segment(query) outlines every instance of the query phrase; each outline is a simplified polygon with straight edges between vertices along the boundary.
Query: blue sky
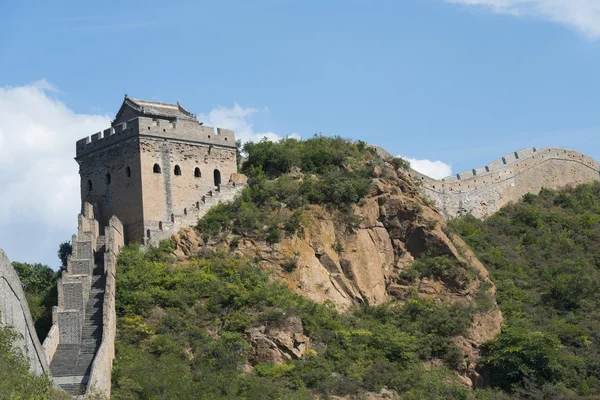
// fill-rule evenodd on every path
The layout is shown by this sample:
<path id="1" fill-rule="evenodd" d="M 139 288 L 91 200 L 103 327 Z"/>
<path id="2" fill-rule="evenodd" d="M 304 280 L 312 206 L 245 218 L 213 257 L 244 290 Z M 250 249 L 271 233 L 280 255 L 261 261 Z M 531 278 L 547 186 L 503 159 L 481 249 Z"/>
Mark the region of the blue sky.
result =
<path id="1" fill-rule="evenodd" d="M 595 0 L 267 0 L 170 2 L 149 1 L 116 1 L 0 2 L 0 154 L 0 245 L 12 259 L 57 264 L 54 254 L 58 243 L 75 231 L 79 194 L 73 141 L 103 128 L 119 108 L 123 95 L 171 102 L 178 101 L 210 123 L 236 129 L 245 138 L 298 134 L 306 138 L 317 132 L 364 140 L 411 158 L 444 162 L 441 170 L 457 172 L 482 165 L 505 154 L 524 147 L 560 146 L 576 149 L 600 160 L 600 78 L 600 3 Z M 25 242 L 34 234 L 38 247 Z M 432 173 L 440 173 L 440 164 L 432 167 Z"/>

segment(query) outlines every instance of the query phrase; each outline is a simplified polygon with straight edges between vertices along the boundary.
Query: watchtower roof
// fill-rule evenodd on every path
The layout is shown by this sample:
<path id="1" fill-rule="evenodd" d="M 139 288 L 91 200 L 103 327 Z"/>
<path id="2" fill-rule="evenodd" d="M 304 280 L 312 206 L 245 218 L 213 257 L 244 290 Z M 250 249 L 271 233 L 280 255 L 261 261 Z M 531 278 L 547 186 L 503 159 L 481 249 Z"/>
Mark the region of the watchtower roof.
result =
<path id="1" fill-rule="evenodd" d="M 136 117 L 148 117 L 172 120 L 181 119 L 197 121 L 195 114 L 192 113 L 187 110 L 178 102 L 174 104 L 145 100 L 132 98 L 125 95 L 124 100 L 112 124 L 114 126 L 122 123 Z"/>

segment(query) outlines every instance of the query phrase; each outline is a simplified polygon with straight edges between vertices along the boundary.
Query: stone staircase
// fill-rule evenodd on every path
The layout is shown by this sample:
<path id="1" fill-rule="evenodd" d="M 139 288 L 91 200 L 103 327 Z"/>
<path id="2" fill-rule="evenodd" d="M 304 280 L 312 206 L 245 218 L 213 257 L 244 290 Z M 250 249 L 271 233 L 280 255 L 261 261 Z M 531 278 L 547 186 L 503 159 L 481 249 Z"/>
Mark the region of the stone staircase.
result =
<path id="1" fill-rule="evenodd" d="M 93 271 L 92 282 L 88 300 L 86 304 L 82 329 L 81 344 L 59 344 L 50 365 L 50 370 L 55 383 L 68 393 L 74 396 L 84 394 L 87 386 L 93 360 L 102 341 L 103 325 L 103 307 L 105 284 L 103 252 L 97 252 L 95 256 L 95 267 Z"/>

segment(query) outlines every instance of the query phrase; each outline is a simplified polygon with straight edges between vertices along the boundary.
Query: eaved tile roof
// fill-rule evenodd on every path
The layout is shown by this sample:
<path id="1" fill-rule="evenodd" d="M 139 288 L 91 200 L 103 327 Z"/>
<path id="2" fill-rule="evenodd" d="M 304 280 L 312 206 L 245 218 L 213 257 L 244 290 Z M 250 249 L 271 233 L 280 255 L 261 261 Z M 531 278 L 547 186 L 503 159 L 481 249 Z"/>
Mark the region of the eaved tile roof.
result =
<path id="1" fill-rule="evenodd" d="M 115 118 L 115 121 L 119 121 L 121 116 L 129 114 L 130 115 L 161 118 L 171 120 L 178 119 L 196 120 L 196 116 L 187 110 L 178 102 L 174 104 L 153 101 L 131 98 L 126 95 L 122 105 Z"/>

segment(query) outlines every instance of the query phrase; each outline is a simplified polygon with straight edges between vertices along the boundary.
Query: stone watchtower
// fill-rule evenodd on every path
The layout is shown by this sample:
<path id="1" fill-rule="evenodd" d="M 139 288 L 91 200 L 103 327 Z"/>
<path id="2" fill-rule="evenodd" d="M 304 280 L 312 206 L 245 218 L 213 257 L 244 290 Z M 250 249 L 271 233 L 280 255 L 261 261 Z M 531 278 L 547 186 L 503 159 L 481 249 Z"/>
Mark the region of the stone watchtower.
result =
<path id="1" fill-rule="evenodd" d="M 237 170 L 235 137 L 233 131 L 205 126 L 179 104 L 170 104 L 129 98 L 127 94 L 110 128 L 76 142 L 76 159 L 78 163 L 81 182 L 81 201 L 92 203 L 99 226 L 107 226 L 110 218 L 115 215 L 123 222 L 126 242 L 141 242 L 168 237 L 182 226 L 195 224 L 198 217 L 206 211 L 208 198 L 220 195 L 222 190 L 227 190 L 231 177 Z"/>

